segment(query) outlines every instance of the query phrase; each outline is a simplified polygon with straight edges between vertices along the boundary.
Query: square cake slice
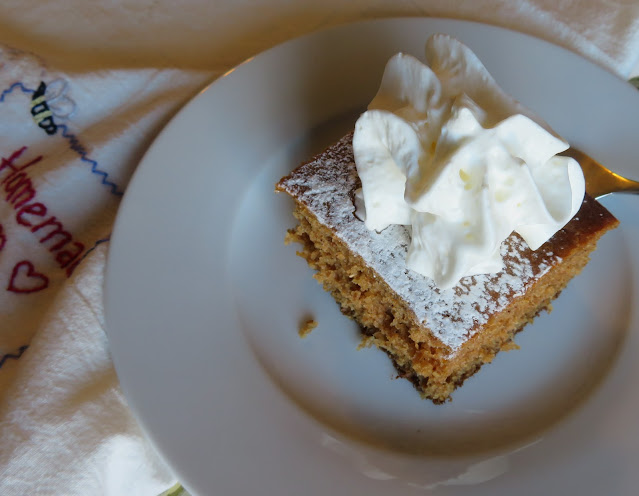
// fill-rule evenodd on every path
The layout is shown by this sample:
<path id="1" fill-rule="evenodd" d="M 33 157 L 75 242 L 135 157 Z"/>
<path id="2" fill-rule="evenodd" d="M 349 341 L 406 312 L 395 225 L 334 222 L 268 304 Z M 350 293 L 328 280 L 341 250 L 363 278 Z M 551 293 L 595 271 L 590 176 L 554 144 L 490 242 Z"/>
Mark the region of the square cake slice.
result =
<path id="1" fill-rule="evenodd" d="M 392 225 L 381 232 L 370 231 L 355 215 L 354 195 L 360 185 L 352 150 L 352 133 L 300 167 L 276 184 L 276 190 L 288 193 L 295 201 L 294 215 L 300 223 L 287 234 L 287 240 L 301 243 L 300 254 L 316 272 L 315 277 L 336 300 L 344 314 L 358 322 L 365 338 L 388 354 L 401 376 L 410 380 L 424 397 L 438 403 L 446 401 L 452 392 L 500 351 L 515 347 L 513 337 L 542 310 L 547 309 L 565 286 L 586 265 L 598 239 L 607 231 L 617 226 L 618 222 L 606 209 L 587 195 L 579 212 L 569 223 L 536 251 L 532 251 L 518 234 L 512 234 L 500 247 L 506 268 L 498 273 L 465 277 L 451 289 L 441 290 L 429 279 L 406 268 L 405 259 L 410 240 L 409 227 Z"/>

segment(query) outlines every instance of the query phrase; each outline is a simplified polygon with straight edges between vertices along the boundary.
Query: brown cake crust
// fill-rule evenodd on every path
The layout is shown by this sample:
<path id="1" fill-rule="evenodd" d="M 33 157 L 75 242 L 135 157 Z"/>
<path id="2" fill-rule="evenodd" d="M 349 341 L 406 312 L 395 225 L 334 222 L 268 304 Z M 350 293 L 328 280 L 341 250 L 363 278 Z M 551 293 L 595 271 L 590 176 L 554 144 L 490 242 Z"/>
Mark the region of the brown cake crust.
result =
<path id="1" fill-rule="evenodd" d="M 347 136 L 282 179 L 276 186 L 276 190 L 288 193 L 295 201 L 294 214 L 299 224 L 287 234 L 287 241 L 299 242 L 303 248 L 298 252 L 316 272 L 314 277 L 331 293 L 345 314 L 357 321 L 368 340 L 386 352 L 391 358 L 400 375 L 410 380 L 423 395 L 437 403 L 445 401 L 453 391 L 485 363 L 489 363 L 499 351 L 515 347 L 513 337 L 540 312 L 548 307 L 570 280 L 584 268 L 599 237 L 619 223 L 600 203 L 586 196 L 579 212 L 569 223 L 538 250 L 532 251 L 516 233 L 501 246 L 505 267 L 501 273 L 466 277 L 452 290 L 441 291 L 428 279 L 405 268 L 405 254 L 409 240 L 405 227 L 392 226 L 381 233 L 369 232 L 354 215 L 354 192 L 360 185 L 352 153 L 352 134 Z"/>

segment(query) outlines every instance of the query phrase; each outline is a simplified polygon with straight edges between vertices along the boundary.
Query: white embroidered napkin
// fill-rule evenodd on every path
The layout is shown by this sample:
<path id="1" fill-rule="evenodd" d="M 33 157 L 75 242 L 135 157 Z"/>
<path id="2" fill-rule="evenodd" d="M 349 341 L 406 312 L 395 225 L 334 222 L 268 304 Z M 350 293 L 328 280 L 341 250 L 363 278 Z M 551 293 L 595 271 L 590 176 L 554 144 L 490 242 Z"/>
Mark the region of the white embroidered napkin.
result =
<path id="1" fill-rule="evenodd" d="M 0 46 L 0 440 L 0 495 L 48 494 L 107 495 L 126 494 L 159 495 L 176 481 L 148 444 L 124 401 L 108 352 L 103 320 L 102 287 L 106 248 L 114 217 L 128 180 L 151 139 L 175 110 L 214 76 L 209 73 L 173 70 L 102 71 L 88 74 L 63 74 L 48 70 L 36 57 Z"/>

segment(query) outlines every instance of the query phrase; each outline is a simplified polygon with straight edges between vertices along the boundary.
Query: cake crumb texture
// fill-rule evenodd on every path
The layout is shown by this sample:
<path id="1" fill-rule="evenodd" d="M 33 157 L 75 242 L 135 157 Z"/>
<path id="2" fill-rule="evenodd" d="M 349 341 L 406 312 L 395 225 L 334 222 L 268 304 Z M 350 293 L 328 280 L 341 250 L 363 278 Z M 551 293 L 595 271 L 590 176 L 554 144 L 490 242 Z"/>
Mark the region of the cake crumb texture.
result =
<path id="1" fill-rule="evenodd" d="M 301 338 L 304 338 L 308 336 L 312 331 L 312 330 L 316 328 L 318 324 L 315 320 L 311 319 L 308 319 L 301 324 L 299 328 L 298 333 Z"/>
<path id="2" fill-rule="evenodd" d="M 454 389 L 494 358 L 500 350 L 515 349 L 514 336 L 552 303 L 568 282 L 584 268 L 600 236 L 619 222 L 599 203 L 586 195 L 579 214 L 538 250 L 532 252 L 518 234 L 511 235 L 501 246 L 505 267 L 500 273 L 479 275 L 464 278 L 450 290 L 439 290 L 430 279 L 408 270 L 404 264 L 410 238 L 406 227 L 391 226 L 380 233 L 368 230 L 354 214 L 354 192 L 360 185 L 352 153 L 350 134 L 337 143 L 281 180 L 275 190 L 286 192 L 295 199 L 294 215 L 299 224 L 287 233 L 286 241 L 300 243 L 299 253 L 316 272 L 314 276 L 339 304 L 342 312 L 359 323 L 366 344 L 372 343 L 387 353 L 401 376 L 411 381 L 424 397 L 438 403 L 446 401 Z"/>

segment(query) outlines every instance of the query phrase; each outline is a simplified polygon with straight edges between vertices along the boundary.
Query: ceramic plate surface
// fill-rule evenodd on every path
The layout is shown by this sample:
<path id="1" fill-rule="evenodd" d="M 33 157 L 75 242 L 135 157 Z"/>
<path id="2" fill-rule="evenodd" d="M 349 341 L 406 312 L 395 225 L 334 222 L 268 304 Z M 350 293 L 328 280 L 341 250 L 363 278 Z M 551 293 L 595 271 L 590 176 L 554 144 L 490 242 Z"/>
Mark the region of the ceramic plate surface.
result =
<path id="1" fill-rule="evenodd" d="M 453 395 L 453 401 L 439 407 L 421 399 L 407 381 L 397 379 L 387 356 L 375 349 L 358 350 L 358 331 L 314 280 L 304 261 L 282 239 L 293 223 L 289 198 L 273 193 L 276 180 L 348 131 L 374 94 L 387 59 L 399 50 L 423 58 L 425 40 L 436 31 L 453 35 L 473 49 L 502 87 L 536 112 L 574 145 L 623 174 L 638 177 L 636 119 L 639 114 L 639 93 L 628 84 L 578 56 L 540 40 L 498 28 L 461 21 L 413 18 L 365 22 L 312 34 L 262 53 L 218 80 L 189 103 L 163 131 L 142 160 L 122 202 L 110 248 L 105 295 L 107 325 L 113 359 L 127 399 L 149 437 L 182 482 L 194 495 L 387 495 L 634 494 L 639 484 L 639 387 L 638 251 L 639 229 L 637 197 L 608 197 L 604 202 L 623 225 L 603 239 L 588 268 L 560 295 L 551 314 L 544 314 L 516 338 L 522 349 L 501 354 Z M 320 325 L 305 339 L 298 338 L 298 324 L 312 316 Z"/>

